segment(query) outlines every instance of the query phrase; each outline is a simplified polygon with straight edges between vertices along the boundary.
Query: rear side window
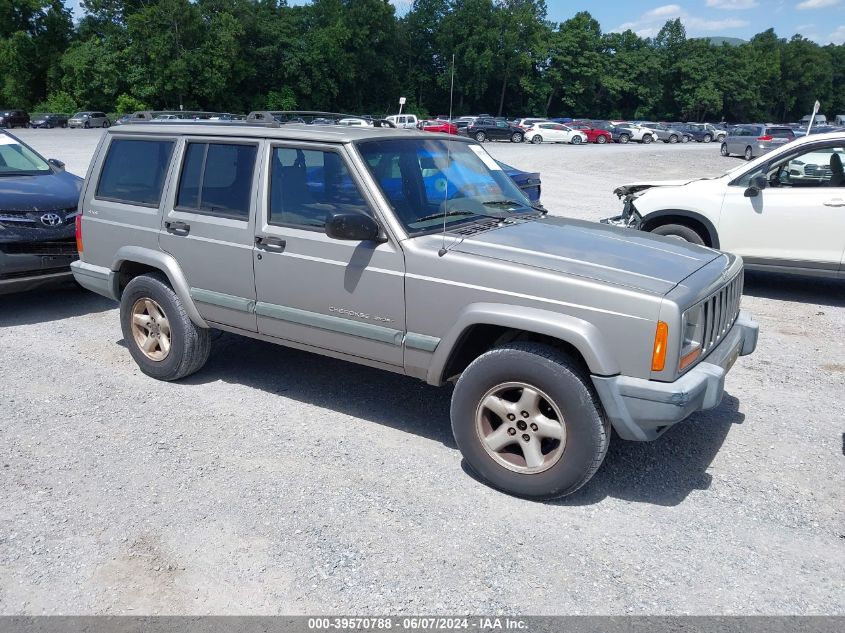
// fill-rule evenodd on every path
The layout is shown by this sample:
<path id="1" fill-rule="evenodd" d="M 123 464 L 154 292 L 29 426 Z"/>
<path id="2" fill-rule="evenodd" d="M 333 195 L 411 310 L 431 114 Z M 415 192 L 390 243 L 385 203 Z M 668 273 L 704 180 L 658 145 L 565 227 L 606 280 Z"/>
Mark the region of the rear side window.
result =
<path id="1" fill-rule="evenodd" d="M 140 205 L 157 207 L 160 202 L 164 181 L 174 144 L 173 140 L 139 140 L 138 139 L 112 139 L 100 176 L 96 193 L 97 198 Z"/>
<path id="2" fill-rule="evenodd" d="M 257 151 L 257 145 L 249 144 L 188 143 L 185 155 L 176 203 L 177 209 L 243 220 L 247 220 L 249 216 L 251 190 Z"/>

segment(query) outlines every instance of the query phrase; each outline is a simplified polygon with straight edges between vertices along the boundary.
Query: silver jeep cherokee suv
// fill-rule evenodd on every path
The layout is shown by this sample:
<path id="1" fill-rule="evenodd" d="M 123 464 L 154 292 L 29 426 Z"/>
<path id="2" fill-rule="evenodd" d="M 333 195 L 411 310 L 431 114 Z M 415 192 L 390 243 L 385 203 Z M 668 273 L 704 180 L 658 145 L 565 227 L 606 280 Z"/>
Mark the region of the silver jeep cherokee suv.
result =
<path id="1" fill-rule="evenodd" d="M 457 444 L 471 467 L 490 484 L 511 494 L 542 499 L 568 495 L 586 483 L 603 462 L 613 426 L 623 439 L 649 441 L 694 412 L 720 404 L 726 374 L 737 357 L 755 350 L 758 327 L 740 308 L 743 268 L 740 258 L 684 242 L 597 224 L 553 217 L 531 204 L 481 145 L 464 138 L 382 128 L 137 123 L 107 131 L 100 143 L 83 188 L 77 228 L 81 260 L 72 265 L 79 284 L 120 302 L 121 326 L 130 353 L 146 375 L 174 381 L 199 370 L 209 357 L 211 328 L 218 329 L 409 375 L 438 386 L 454 381 L 450 418 Z"/>

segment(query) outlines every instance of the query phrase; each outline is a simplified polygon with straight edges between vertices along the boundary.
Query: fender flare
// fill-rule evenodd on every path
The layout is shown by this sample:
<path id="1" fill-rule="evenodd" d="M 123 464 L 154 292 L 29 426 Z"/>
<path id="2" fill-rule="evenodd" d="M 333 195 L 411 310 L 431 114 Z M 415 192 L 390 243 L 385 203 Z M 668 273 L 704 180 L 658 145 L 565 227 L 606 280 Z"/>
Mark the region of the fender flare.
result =
<path id="1" fill-rule="evenodd" d="M 189 317 L 194 324 L 203 328 L 210 328 L 200 315 L 190 295 L 190 288 L 184 275 L 175 259 L 169 254 L 156 250 L 135 246 L 122 246 L 117 251 L 111 269 L 115 272 L 119 271 L 124 262 L 130 262 L 147 265 L 157 269 L 166 275 L 174 291 L 182 302 Z M 119 281 L 118 275 L 113 275 L 112 286 L 112 291 L 115 298 L 120 296 L 118 285 Z"/>
<path id="2" fill-rule="evenodd" d="M 599 329 L 587 321 L 564 314 L 538 309 L 505 304 L 475 303 L 464 308 L 449 331 L 441 340 L 433 354 L 426 380 L 431 385 L 441 385 L 448 376 L 443 375 L 453 353 L 467 330 L 476 325 L 492 325 L 539 334 L 555 338 L 572 345 L 582 356 L 592 374 L 610 376 L 620 374 L 620 368 L 615 358 L 607 347 Z"/>
<path id="3" fill-rule="evenodd" d="M 699 213 L 692 211 L 677 209 L 666 209 L 648 213 L 642 216 L 642 225 L 649 223 L 656 219 L 669 216 L 674 216 L 686 218 L 696 221 L 703 225 L 710 239 L 711 248 L 718 249 L 720 248 L 718 233 L 714 224 L 707 218 Z"/>

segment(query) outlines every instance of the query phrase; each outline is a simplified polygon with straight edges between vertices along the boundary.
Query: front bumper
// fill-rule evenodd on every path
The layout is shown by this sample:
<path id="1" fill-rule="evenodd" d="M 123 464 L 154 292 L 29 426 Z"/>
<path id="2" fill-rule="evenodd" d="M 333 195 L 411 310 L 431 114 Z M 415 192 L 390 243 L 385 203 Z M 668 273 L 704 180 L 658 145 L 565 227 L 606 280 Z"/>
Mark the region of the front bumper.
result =
<path id="1" fill-rule="evenodd" d="M 76 259 L 76 255 L 11 254 L 0 252 L 0 294 L 5 294 L 30 290 L 44 285 L 72 280 L 69 264 Z"/>
<path id="2" fill-rule="evenodd" d="M 759 328 L 747 312 L 741 312 L 735 324 L 719 345 L 703 360 L 674 382 L 665 383 L 624 376 L 602 377 L 593 375 L 592 380 L 607 416 L 620 437 L 627 440 L 648 441 L 655 439 L 671 426 L 683 420 L 695 412 L 716 407 L 722 401 L 725 377 L 738 356 L 750 355 L 756 348 Z"/>

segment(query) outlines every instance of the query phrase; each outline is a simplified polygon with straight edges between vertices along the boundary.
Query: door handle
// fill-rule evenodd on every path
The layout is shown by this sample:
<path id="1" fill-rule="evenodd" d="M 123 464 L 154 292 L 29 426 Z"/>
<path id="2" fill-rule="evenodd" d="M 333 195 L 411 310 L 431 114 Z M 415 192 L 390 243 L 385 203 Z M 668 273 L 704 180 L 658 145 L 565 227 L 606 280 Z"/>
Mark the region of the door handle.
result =
<path id="1" fill-rule="evenodd" d="M 280 238 L 260 236 L 255 236 L 255 244 L 260 247 L 266 250 L 276 252 L 283 252 L 286 246 L 286 241 Z"/>
<path id="2" fill-rule="evenodd" d="M 845 200 L 840 198 L 836 198 L 823 202 L 824 206 L 835 207 L 845 207 Z"/>
<path id="3" fill-rule="evenodd" d="M 184 222 L 178 221 L 165 221 L 165 227 L 167 231 L 173 234 L 181 236 L 188 235 L 190 231 L 190 225 Z"/>

